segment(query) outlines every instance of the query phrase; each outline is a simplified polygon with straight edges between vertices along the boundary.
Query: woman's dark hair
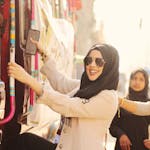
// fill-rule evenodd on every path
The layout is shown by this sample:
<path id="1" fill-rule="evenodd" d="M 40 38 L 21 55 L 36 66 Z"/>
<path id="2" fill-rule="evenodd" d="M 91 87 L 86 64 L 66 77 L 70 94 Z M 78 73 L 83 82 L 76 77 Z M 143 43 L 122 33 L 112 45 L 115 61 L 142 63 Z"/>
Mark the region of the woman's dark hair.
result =
<path id="1" fill-rule="evenodd" d="M 141 91 L 136 91 L 134 90 L 129 86 L 128 92 L 129 90 L 127 98 L 130 98 L 128 99 L 139 101 L 137 100 L 142 101 L 147 101 L 148 97 L 149 83 L 149 76 L 147 72 L 143 69 L 138 69 L 134 71 L 133 71 L 130 76 L 130 81 L 133 79 L 136 74 L 140 72 L 141 73 L 143 74 L 145 81 L 145 86 L 143 90 Z"/>
<path id="2" fill-rule="evenodd" d="M 85 64 L 84 67 L 84 71 L 81 78 L 81 83 L 80 88 L 74 96 L 75 97 L 85 98 L 88 99 L 98 94 L 100 91 L 105 90 L 116 90 L 118 85 L 119 77 L 119 56 L 117 50 L 112 46 L 108 44 L 95 44 L 97 45 L 92 46 L 87 55 L 86 56 L 86 57 L 94 50 L 100 51 L 106 63 L 105 62 L 104 68 L 102 73 L 96 80 L 92 81 L 89 80 L 85 69 Z"/>

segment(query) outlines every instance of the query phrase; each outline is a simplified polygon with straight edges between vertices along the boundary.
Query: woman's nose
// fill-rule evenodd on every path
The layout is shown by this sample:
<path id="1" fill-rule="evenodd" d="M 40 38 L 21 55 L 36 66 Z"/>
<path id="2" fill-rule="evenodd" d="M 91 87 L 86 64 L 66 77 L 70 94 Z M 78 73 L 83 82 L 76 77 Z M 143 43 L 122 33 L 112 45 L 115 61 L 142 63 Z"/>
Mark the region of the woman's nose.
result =
<path id="1" fill-rule="evenodd" d="M 93 58 L 91 65 L 92 66 L 96 66 L 95 60 Z"/>

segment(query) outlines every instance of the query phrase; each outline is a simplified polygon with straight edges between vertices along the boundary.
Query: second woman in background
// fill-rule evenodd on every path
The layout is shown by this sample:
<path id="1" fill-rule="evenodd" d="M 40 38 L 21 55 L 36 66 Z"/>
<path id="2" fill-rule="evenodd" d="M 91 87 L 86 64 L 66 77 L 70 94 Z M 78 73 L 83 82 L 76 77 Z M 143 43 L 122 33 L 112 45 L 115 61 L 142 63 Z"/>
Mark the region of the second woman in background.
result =
<path id="1" fill-rule="evenodd" d="M 110 131 L 111 135 L 117 138 L 116 144 L 115 146 L 115 150 L 147 150 L 149 149 L 145 147 L 148 145 L 144 145 L 144 140 L 147 139 L 148 139 L 148 126 L 150 122 L 150 116 L 138 116 L 130 113 L 122 108 L 120 108 L 120 109 L 114 118 L 110 127 Z M 149 101 L 148 94 L 148 88 L 149 82 L 148 75 L 146 71 L 142 69 L 138 69 L 131 74 L 130 79 L 129 88 L 129 92 L 127 98 L 128 99 L 135 101 L 140 101 L 145 102 Z"/>

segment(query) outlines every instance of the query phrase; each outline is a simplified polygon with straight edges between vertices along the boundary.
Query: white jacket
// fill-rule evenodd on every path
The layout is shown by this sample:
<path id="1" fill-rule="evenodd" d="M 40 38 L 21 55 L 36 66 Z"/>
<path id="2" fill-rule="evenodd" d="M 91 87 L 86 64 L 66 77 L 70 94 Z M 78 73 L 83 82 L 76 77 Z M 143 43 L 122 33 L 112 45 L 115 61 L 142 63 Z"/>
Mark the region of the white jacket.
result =
<path id="1" fill-rule="evenodd" d="M 79 88 L 80 82 L 74 79 L 70 79 L 64 76 L 59 72 L 57 71 L 55 63 L 52 59 L 49 59 L 41 69 L 41 72 L 46 75 L 50 83 L 55 90 L 51 89 L 44 90 L 43 96 L 39 97 L 37 102 L 45 104 L 49 106 L 50 108 L 66 117 L 71 117 L 71 126 L 64 124 L 61 136 L 60 141 L 56 149 L 57 150 L 104 150 L 105 139 L 105 135 L 115 114 L 116 114 L 118 105 L 118 99 L 117 92 L 113 90 L 105 90 L 101 92 L 95 96 L 89 99 L 89 101 L 85 104 L 85 99 L 77 97 L 72 97 L 76 92 Z"/>

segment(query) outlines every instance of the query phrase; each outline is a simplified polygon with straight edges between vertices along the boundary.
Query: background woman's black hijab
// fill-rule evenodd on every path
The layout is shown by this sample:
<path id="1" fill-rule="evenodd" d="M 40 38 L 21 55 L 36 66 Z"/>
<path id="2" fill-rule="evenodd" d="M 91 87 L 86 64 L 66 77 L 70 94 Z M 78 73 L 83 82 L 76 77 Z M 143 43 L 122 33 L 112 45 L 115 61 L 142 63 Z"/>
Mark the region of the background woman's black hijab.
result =
<path id="1" fill-rule="evenodd" d="M 81 78 L 81 83 L 80 88 L 74 96 L 75 97 L 85 98 L 88 99 L 96 95 L 101 91 L 106 89 L 111 90 L 116 90 L 118 85 L 119 77 L 119 57 L 118 53 L 116 49 L 110 45 L 106 44 L 99 44 L 95 45 L 89 50 L 89 51 L 86 57 L 92 52 L 90 51 L 96 50 L 100 51 L 106 63 L 105 63 L 103 71 L 101 75 L 94 81 L 90 81 L 88 78 L 87 74 L 85 70 L 85 63 L 84 66 L 84 71 Z"/>
<path id="2" fill-rule="evenodd" d="M 127 98 L 135 101 L 140 101 L 145 102 L 149 100 L 148 97 L 149 83 L 149 77 L 147 72 L 143 69 L 139 69 L 131 73 L 130 78 L 130 80 L 134 77 L 136 73 L 140 72 L 144 75 L 145 81 L 145 88 L 141 91 L 135 91 L 129 86 L 128 92 L 129 90 Z"/>

